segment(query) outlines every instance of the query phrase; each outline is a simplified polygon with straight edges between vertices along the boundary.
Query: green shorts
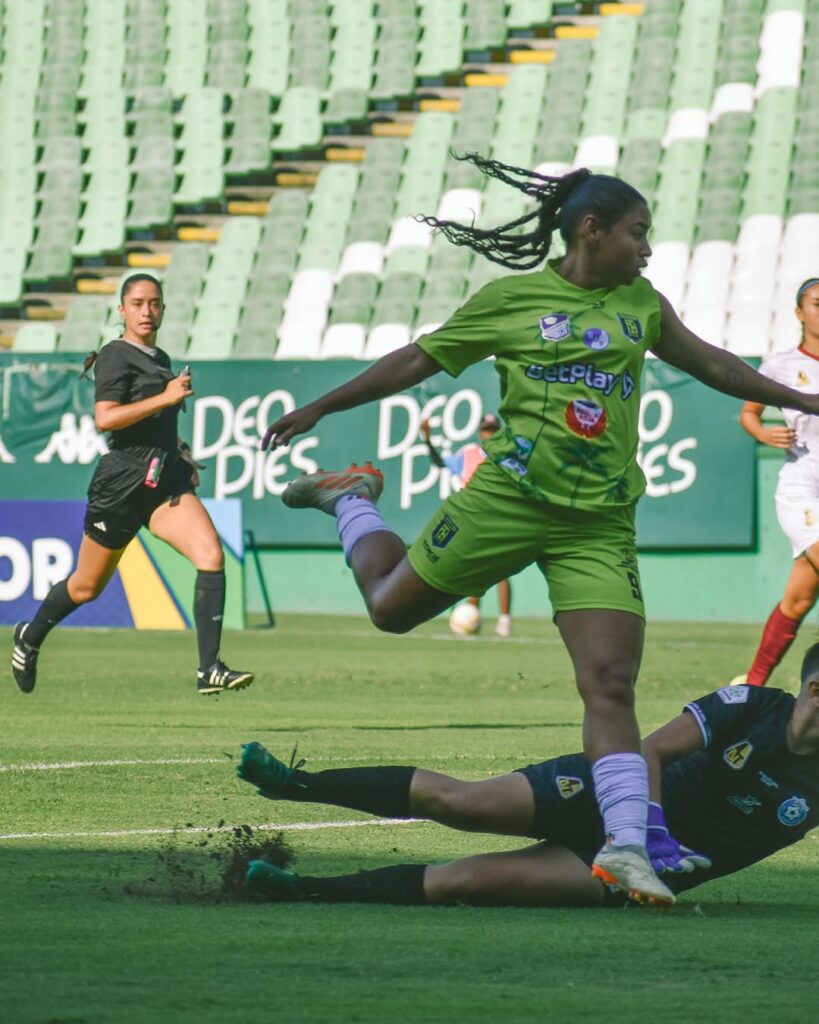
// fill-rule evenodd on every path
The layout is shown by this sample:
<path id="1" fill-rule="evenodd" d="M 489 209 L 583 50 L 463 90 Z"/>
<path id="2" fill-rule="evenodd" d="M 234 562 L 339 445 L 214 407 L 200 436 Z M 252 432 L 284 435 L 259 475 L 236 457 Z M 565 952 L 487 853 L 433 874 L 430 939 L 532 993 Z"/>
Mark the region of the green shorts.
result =
<path id="1" fill-rule="evenodd" d="M 634 505 L 618 506 L 592 512 L 547 503 L 525 496 L 501 469 L 485 461 L 470 478 L 469 485 L 446 500 L 407 552 L 414 571 L 428 584 L 450 594 L 477 596 L 535 562 L 546 579 L 554 612 L 585 609 L 611 609 L 627 611 L 645 618 L 635 544 Z"/>

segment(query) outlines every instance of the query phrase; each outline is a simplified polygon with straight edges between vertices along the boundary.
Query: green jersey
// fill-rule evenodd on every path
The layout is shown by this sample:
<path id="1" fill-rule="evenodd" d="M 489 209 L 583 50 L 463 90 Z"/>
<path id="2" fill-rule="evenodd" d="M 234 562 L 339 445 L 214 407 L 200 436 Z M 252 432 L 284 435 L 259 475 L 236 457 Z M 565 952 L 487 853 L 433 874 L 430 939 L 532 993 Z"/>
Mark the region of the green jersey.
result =
<path id="1" fill-rule="evenodd" d="M 501 385 L 500 411 L 506 425 L 483 446 L 488 458 L 507 473 L 523 491 L 542 500 L 589 510 L 633 503 L 645 490 L 645 479 L 637 461 L 641 373 L 646 352 L 659 340 L 661 317 L 658 295 L 648 280 L 639 277 L 630 285 L 607 289 L 586 290 L 567 282 L 549 264 L 540 272 L 499 278 L 476 293 L 439 329 L 416 342 L 453 377 L 485 357 L 494 356 Z"/>

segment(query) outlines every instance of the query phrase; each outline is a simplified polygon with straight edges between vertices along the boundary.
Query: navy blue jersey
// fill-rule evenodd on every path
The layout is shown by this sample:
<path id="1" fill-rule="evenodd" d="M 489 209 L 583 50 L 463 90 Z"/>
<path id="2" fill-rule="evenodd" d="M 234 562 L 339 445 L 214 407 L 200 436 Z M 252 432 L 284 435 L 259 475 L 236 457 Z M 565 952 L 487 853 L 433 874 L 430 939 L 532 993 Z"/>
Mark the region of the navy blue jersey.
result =
<path id="1" fill-rule="evenodd" d="M 679 842 L 707 855 L 713 860 L 712 869 L 684 877 L 683 887 L 736 871 L 796 842 L 819 823 L 819 755 L 801 756 L 790 752 L 786 733 L 796 698 L 780 690 L 739 685 L 727 687 L 691 702 L 685 709 L 697 719 L 706 747 L 671 764 L 663 772 L 662 801 L 669 829 Z"/>
<path id="2" fill-rule="evenodd" d="M 781 690 L 731 685 L 688 704 L 684 710 L 695 717 L 702 731 L 705 747 L 674 762 L 663 769 L 662 802 L 670 832 L 681 843 L 712 858 L 712 868 L 683 875 L 664 874 L 664 881 L 677 892 L 748 866 L 801 839 L 811 829 L 819 824 L 819 755 L 807 757 L 794 754 L 788 749 L 786 731 L 796 700 Z M 536 811 L 530 836 L 568 847 L 590 865 L 604 838 L 603 826 L 595 798 L 590 766 L 582 754 L 572 754 L 521 769 L 533 788 Z"/>

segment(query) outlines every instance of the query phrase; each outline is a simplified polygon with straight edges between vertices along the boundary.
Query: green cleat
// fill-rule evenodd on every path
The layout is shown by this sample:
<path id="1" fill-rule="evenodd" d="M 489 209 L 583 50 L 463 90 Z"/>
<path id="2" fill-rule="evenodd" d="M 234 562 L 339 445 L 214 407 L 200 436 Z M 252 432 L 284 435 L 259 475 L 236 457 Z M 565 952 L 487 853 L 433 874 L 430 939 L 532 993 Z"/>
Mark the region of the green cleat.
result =
<path id="1" fill-rule="evenodd" d="M 246 885 L 250 891 L 269 900 L 280 901 L 294 901 L 300 899 L 301 895 L 300 886 L 302 882 L 296 873 L 281 869 L 263 860 L 254 860 L 249 863 L 246 875 Z"/>
<path id="2" fill-rule="evenodd" d="M 264 746 L 257 742 L 242 744 L 242 754 L 240 762 L 236 767 L 237 774 L 242 780 L 256 786 L 259 794 L 270 799 L 285 799 L 285 789 L 290 785 L 297 770 L 305 763 L 303 758 L 294 764 L 295 749 L 289 767 L 271 754 Z"/>

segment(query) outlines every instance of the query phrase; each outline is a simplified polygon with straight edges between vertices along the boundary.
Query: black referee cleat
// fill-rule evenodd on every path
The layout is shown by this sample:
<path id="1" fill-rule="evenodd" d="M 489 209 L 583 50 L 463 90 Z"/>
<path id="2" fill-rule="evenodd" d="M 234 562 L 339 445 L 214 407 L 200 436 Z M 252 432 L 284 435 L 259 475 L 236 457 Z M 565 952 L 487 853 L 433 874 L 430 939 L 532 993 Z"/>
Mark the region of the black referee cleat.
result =
<path id="1" fill-rule="evenodd" d="M 16 624 L 13 635 L 12 674 L 17 685 L 22 692 L 29 693 L 33 691 L 36 682 L 37 662 L 39 648 L 34 648 L 23 641 L 23 634 L 28 623 Z"/>
<path id="2" fill-rule="evenodd" d="M 217 661 L 210 669 L 197 671 L 197 688 L 199 693 L 206 695 L 245 688 L 253 682 L 254 674 L 250 672 L 235 671 L 230 669 L 222 661 Z"/>

